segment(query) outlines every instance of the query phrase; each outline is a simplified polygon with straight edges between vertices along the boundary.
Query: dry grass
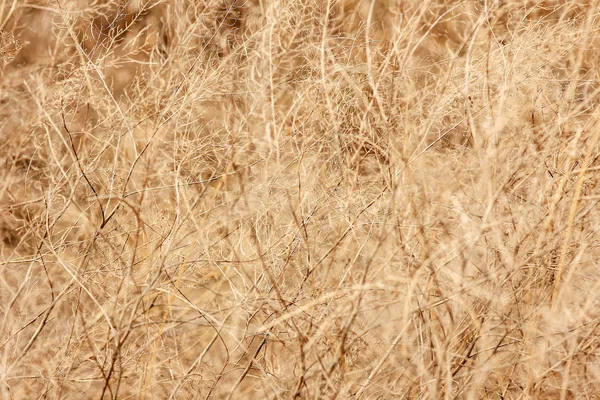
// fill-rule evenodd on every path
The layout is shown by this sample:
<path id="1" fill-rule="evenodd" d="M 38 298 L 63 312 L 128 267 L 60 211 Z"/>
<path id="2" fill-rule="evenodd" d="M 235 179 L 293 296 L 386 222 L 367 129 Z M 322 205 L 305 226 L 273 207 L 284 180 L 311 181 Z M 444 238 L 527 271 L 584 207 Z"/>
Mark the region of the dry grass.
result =
<path id="1" fill-rule="evenodd" d="M 600 392 L 600 142 L 600 3 L 581 0 L 77 0 L 0 0 L 0 358 L 0 397 L 8 399 L 58 398 L 167 399 L 445 399 L 592 398 Z"/>

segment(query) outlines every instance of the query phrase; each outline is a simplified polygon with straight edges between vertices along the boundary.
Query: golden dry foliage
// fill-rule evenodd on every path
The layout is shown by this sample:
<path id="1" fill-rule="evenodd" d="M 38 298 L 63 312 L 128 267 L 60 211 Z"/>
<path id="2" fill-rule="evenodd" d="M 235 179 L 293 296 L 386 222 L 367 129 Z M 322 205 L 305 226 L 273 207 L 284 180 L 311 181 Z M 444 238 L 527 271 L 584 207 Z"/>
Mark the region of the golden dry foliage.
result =
<path id="1" fill-rule="evenodd" d="M 600 83 L 600 2 L 569 0 L 0 0 L 0 397 L 7 399 L 450 399 L 591 398 L 600 392 Z"/>

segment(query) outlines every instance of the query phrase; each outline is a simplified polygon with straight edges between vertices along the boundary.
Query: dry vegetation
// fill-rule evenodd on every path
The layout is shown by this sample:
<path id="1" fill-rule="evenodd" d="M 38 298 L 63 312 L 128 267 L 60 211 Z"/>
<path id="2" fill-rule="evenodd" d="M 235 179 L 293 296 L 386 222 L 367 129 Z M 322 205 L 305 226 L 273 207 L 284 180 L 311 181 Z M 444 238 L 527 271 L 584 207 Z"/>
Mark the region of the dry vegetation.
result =
<path id="1" fill-rule="evenodd" d="M 600 100 L 600 2 L 575 0 L 0 0 L 0 397 L 8 399 L 402 399 L 443 399 L 592 398 L 600 391 Z"/>

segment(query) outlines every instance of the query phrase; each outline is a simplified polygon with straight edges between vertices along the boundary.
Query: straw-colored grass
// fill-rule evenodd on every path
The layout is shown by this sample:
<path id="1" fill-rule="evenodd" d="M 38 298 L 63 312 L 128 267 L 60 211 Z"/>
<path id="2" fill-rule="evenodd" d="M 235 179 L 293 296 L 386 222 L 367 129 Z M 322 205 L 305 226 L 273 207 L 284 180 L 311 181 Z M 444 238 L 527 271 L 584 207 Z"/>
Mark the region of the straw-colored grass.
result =
<path id="1" fill-rule="evenodd" d="M 52 0 L 0 0 L 0 398 L 13 399 L 454 399 L 592 398 L 600 393 L 600 76 L 600 2 L 579 0 Z"/>

